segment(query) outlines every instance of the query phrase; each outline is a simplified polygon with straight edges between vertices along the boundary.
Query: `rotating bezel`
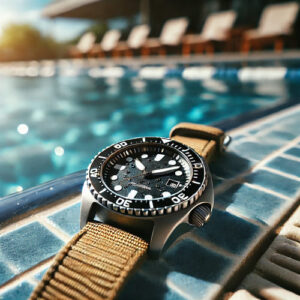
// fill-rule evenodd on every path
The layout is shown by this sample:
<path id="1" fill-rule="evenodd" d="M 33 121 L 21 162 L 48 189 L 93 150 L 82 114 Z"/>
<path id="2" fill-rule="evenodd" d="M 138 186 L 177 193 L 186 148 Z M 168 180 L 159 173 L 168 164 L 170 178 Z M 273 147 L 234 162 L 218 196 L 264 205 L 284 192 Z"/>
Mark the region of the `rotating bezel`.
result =
<path id="1" fill-rule="evenodd" d="M 171 213 L 187 207 L 197 201 L 205 189 L 207 184 L 207 166 L 203 158 L 195 151 L 191 148 L 174 140 L 166 138 L 154 137 L 147 137 L 143 138 L 137 138 L 124 141 L 110 146 L 97 154 L 92 161 L 87 171 L 87 184 L 91 193 L 95 199 L 108 208 L 120 213 L 130 215 L 147 217 L 148 216 L 157 216 Z M 149 201 L 145 201 L 133 200 L 121 197 L 108 188 L 102 176 L 102 169 L 106 162 L 119 151 L 124 151 L 128 147 L 137 146 L 141 146 L 144 144 L 163 144 L 174 149 L 180 153 L 190 164 L 192 168 L 191 173 L 191 179 L 187 185 L 182 189 L 169 197 L 162 198 L 158 201 L 152 201 L 152 208 L 149 207 Z"/>

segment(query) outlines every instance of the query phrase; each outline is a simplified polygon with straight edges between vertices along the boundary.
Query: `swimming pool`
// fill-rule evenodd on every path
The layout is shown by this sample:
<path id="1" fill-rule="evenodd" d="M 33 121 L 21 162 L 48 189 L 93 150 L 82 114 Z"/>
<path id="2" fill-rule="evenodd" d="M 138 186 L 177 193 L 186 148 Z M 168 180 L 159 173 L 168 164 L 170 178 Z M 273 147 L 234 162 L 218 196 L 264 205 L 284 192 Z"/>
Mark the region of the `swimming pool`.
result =
<path id="1" fill-rule="evenodd" d="M 9 76 L 2 74 L 0 88 L 0 197 L 85 168 L 95 154 L 103 148 L 118 141 L 138 136 L 167 136 L 172 126 L 179 122 L 192 122 L 209 124 L 244 114 L 251 111 L 273 106 L 286 101 L 291 98 L 298 98 L 300 92 L 296 82 L 289 80 L 247 80 L 237 80 L 227 75 L 224 80 L 207 75 L 197 76 L 197 69 L 192 69 L 182 77 L 183 69 L 178 67 L 168 71 L 162 67 L 154 69 L 144 67 L 144 71 L 116 68 L 104 68 L 75 69 L 69 68 L 61 69 L 54 68 L 39 73 L 34 72 L 34 68 L 23 72 L 19 71 Z M 206 73 L 210 72 L 208 67 Z"/>

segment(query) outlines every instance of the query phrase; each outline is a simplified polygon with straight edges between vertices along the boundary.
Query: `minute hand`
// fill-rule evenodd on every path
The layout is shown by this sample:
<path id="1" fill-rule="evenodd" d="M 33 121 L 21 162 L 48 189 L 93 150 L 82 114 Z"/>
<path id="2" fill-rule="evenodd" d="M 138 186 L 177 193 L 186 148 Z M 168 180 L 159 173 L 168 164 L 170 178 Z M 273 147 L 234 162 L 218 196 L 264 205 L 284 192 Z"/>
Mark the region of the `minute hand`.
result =
<path id="1" fill-rule="evenodd" d="M 180 166 L 174 166 L 172 167 L 159 169 L 153 170 L 150 172 L 150 175 L 155 176 L 159 175 L 163 175 L 171 173 L 176 170 L 180 168 Z"/>

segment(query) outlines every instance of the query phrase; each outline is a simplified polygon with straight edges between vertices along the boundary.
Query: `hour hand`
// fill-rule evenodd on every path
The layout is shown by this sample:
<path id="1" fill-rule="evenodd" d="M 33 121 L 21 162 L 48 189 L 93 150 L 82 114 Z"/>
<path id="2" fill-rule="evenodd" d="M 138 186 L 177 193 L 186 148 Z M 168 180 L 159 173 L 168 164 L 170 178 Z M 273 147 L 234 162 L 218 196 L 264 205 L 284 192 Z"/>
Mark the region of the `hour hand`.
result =
<path id="1" fill-rule="evenodd" d="M 175 166 L 171 167 L 165 168 L 153 170 L 147 174 L 147 176 L 152 177 L 164 175 L 174 172 L 174 171 L 179 169 L 181 167 L 179 166 Z"/>

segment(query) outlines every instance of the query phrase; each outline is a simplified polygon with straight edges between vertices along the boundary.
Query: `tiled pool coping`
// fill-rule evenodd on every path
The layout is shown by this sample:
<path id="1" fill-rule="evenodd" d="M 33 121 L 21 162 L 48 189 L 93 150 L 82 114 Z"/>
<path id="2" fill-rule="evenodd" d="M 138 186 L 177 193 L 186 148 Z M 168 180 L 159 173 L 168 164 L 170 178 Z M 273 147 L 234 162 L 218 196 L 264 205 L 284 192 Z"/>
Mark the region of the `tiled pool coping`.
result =
<path id="1" fill-rule="evenodd" d="M 166 78 L 179 78 L 190 81 L 209 80 L 224 80 L 246 82 L 251 82 L 285 80 L 300 81 L 300 66 L 299 68 L 300 59 L 295 65 L 287 66 L 283 65 L 275 66 L 264 66 L 222 65 L 213 65 L 197 63 L 179 63 L 167 64 L 167 61 L 158 63 L 150 63 L 144 62 L 143 64 L 135 66 L 128 66 L 121 62 L 108 65 L 99 61 L 92 62 L 77 60 L 64 60 L 57 62 L 54 61 L 44 62 L 14 63 L 15 64 L 0 64 L 0 76 L 27 77 L 52 77 L 57 76 L 68 77 L 72 77 L 84 75 L 94 78 L 139 78 L 145 80 L 160 80 Z"/>
<path id="2" fill-rule="evenodd" d="M 300 178 L 300 105 L 298 105 L 232 131 L 233 141 L 223 158 L 214 163 L 211 167 L 215 184 L 215 210 L 210 222 L 201 229 L 195 229 L 181 237 L 158 261 L 146 261 L 131 277 L 119 298 L 124 299 L 132 298 L 155 299 L 185 299 L 214 298 L 238 285 L 250 266 L 257 260 L 276 226 L 299 204 Z M 80 198 L 79 191 L 83 177 L 82 172 L 63 179 L 66 184 L 62 188 L 58 180 L 4 199 L 0 216 L 7 223 L 1 225 L 0 238 L 0 298 L 9 299 L 26 299 L 56 252 L 79 228 L 79 206 Z M 23 198 L 27 208 L 36 203 L 32 216 L 28 210 L 26 214 L 17 218 L 14 213 L 16 208 L 22 205 Z M 47 204 L 42 208 L 40 202 Z M 14 222 L 8 223 L 13 216 Z M 11 203 L 17 206 L 10 208 Z"/>
<path id="3" fill-rule="evenodd" d="M 223 80 L 236 80 L 244 82 L 258 82 L 262 80 L 300 80 L 300 50 L 287 50 L 279 54 L 272 51 L 253 52 L 247 55 L 240 53 L 217 53 L 214 55 L 195 55 L 187 56 L 176 55 L 128 58 L 129 57 L 109 58 L 60 59 L 56 60 L 10 62 L 0 63 L 0 76 L 35 77 L 50 77 L 57 76 L 72 77 L 82 75 L 87 75 L 94 78 L 104 78 L 139 77 L 143 79 L 155 80 L 159 80 L 163 78 L 182 78 L 188 80 L 206 80 L 210 79 Z"/>

